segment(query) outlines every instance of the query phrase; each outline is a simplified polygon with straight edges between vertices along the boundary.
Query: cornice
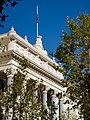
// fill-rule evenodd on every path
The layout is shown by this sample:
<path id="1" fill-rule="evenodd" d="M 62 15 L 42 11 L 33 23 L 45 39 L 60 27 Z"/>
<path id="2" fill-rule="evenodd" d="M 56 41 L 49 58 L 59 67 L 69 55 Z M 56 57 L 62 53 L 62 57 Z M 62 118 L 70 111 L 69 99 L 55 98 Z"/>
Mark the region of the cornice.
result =
<path id="1" fill-rule="evenodd" d="M 59 84 L 63 87 L 62 81 L 61 81 L 59 77 L 56 76 L 47 70 L 43 68 L 41 68 L 43 67 L 37 64 L 33 61 L 27 58 L 26 58 L 30 63 L 30 67 L 35 71 L 40 73 L 41 74 L 43 75 L 41 76 L 45 76 L 50 79 L 54 82 Z M 12 59 L 14 59 L 18 61 L 21 61 L 19 60 L 23 59 L 24 55 L 23 57 L 21 54 L 14 50 L 9 50 L 11 51 L 5 51 L 7 52 L 0 53 L 0 59 L 1 59 L 6 56 L 7 57 L 12 57 Z"/>
<path id="2" fill-rule="evenodd" d="M 44 53 L 40 51 L 31 44 L 30 43 L 25 41 L 22 37 L 17 34 L 12 35 L 12 37 L 16 39 L 17 39 L 17 41 L 21 43 L 21 44 L 27 48 L 29 48 L 30 51 L 36 55 L 38 55 L 43 59 L 49 63 L 49 64 L 53 66 L 54 64 L 57 65 L 59 65 L 57 63 L 52 60 L 52 59 L 47 56 L 48 55 L 42 54 Z"/>
<path id="3" fill-rule="evenodd" d="M 35 47 L 23 38 L 16 33 L 16 32 L 11 34 L 9 31 L 8 33 L 2 34 L 0 35 L 0 39 L 9 38 L 7 39 L 11 38 L 10 39 L 12 38 L 16 40 L 18 41 L 16 42 L 18 42 L 26 48 L 28 48 L 33 54 L 41 56 L 40 57 L 40 58 L 47 62 L 52 66 L 54 65 L 58 66 L 58 64 L 46 55 L 42 52 L 44 51 L 41 51 Z"/>

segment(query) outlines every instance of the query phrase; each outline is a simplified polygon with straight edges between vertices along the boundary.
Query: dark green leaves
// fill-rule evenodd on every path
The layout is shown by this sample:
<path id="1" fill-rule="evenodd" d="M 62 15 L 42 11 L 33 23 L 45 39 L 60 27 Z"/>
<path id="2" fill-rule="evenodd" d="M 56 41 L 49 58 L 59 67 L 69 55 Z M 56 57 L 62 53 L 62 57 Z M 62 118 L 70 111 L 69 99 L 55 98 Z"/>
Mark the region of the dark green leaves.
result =
<path id="1" fill-rule="evenodd" d="M 77 104 L 81 106 L 81 112 L 84 116 L 85 120 L 86 120 L 90 119 L 90 84 L 90 49 L 90 15 L 86 14 L 81 14 L 83 15 L 78 16 L 76 21 L 68 19 L 67 23 L 67 27 L 68 27 L 69 31 L 68 33 L 64 31 L 62 35 L 62 41 L 59 46 L 58 46 L 55 54 L 54 55 L 62 65 L 63 67 L 63 73 L 66 79 L 67 80 L 63 80 L 65 86 L 65 83 L 68 88 L 66 92 L 70 94 L 70 98 L 74 101 L 78 101 Z"/>
<path id="2" fill-rule="evenodd" d="M 3 13 L 3 10 L 5 10 L 5 8 L 10 6 L 13 7 L 14 7 L 18 4 L 20 3 L 18 2 L 22 0 L 0 0 L 0 27 L 3 28 L 5 27 L 2 25 L 2 22 L 4 22 L 8 16 L 7 14 Z"/>

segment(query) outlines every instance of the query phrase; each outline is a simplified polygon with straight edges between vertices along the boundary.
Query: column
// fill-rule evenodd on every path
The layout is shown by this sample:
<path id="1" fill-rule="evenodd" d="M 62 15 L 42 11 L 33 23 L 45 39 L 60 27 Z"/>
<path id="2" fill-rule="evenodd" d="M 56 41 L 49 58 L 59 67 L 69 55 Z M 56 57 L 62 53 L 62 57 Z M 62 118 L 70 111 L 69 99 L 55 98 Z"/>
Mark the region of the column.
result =
<path id="1" fill-rule="evenodd" d="M 45 112 L 44 119 L 47 119 L 47 114 L 48 110 L 47 105 L 47 90 L 44 90 L 42 93 L 43 102 L 44 112 Z M 42 117 L 42 119 L 43 119 L 43 118 Z"/>
<path id="2" fill-rule="evenodd" d="M 24 94 L 26 90 L 26 80 L 24 80 L 22 84 L 22 93 L 24 96 Z"/>
<path id="3" fill-rule="evenodd" d="M 56 110 L 57 120 L 59 120 L 59 100 L 57 96 L 56 98 L 56 107 L 57 109 Z"/>
<path id="4" fill-rule="evenodd" d="M 33 104 L 37 103 L 37 98 L 38 94 L 37 90 L 33 92 Z"/>
<path id="5" fill-rule="evenodd" d="M 37 103 L 38 97 L 37 99 L 38 95 L 38 91 L 37 90 L 33 92 L 33 104 L 37 104 Z M 38 111 L 34 110 L 32 114 L 32 120 L 37 120 L 36 116 L 36 112 Z"/>
<path id="6" fill-rule="evenodd" d="M 63 99 L 60 99 L 60 113 L 62 114 L 64 111 L 64 103 Z"/>
<path id="7" fill-rule="evenodd" d="M 56 96 L 57 95 L 52 95 L 52 114 L 53 116 L 52 120 L 59 120 L 59 112 L 58 99 Z"/>
<path id="8" fill-rule="evenodd" d="M 13 75 L 11 74 L 12 75 L 8 75 L 7 78 L 7 87 L 9 92 L 12 92 L 11 87 L 11 86 L 13 83 Z"/>
<path id="9" fill-rule="evenodd" d="M 47 108 L 47 91 L 45 89 L 43 92 L 43 105 L 45 108 L 46 110 Z"/>
<path id="10" fill-rule="evenodd" d="M 12 88 L 11 87 L 13 83 L 13 75 L 11 74 L 12 75 L 8 75 L 7 78 L 7 88 L 11 95 L 12 91 Z M 9 105 L 9 107 L 8 110 L 9 108 L 8 112 L 8 116 L 7 120 L 12 120 L 13 116 L 13 111 L 12 104 L 12 100 L 10 104 L 11 104 L 11 108 Z"/>
<path id="11" fill-rule="evenodd" d="M 59 120 L 60 120 L 61 114 L 63 113 L 64 109 L 62 96 L 62 92 L 61 92 L 56 95 L 58 98 L 59 111 Z"/>
<path id="12" fill-rule="evenodd" d="M 26 100 L 25 102 L 25 98 L 26 86 L 26 80 L 23 80 L 22 86 L 22 90 L 21 103 L 24 104 L 25 104 Z M 25 117 L 25 111 L 23 111 L 22 115 L 25 119 L 26 115 Z M 19 117 L 19 116 L 18 115 L 18 117 Z"/>

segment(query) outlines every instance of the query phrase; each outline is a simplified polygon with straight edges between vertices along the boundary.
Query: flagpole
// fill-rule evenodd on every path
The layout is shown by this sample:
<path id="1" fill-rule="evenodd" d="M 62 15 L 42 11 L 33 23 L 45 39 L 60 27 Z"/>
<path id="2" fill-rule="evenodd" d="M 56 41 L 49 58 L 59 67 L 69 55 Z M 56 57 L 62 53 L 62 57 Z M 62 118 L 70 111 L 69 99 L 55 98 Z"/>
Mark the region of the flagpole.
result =
<path id="1" fill-rule="evenodd" d="M 38 6 L 37 4 L 36 15 L 36 26 L 37 36 L 38 38 Z"/>

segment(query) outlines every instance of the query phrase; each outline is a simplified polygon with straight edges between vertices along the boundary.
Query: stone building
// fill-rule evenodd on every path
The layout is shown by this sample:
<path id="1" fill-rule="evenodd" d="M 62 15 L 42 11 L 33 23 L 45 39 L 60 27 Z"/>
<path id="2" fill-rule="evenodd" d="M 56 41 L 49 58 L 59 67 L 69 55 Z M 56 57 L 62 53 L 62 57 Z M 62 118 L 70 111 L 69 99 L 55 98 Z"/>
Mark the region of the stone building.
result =
<path id="1" fill-rule="evenodd" d="M 48 90 L 52 89 L 53 91 L 53 93 L 51 97 L 51 101 L 55 102 L 55 103 L 57 106 L 56 115 L 54 115 L 53 120 L 59 120 L 60 115 L 64 112 L 67 107 L 68 106 L 64 104 L 64 100 L 65 101 L 63 97 L 58 98 L 56 95 L 59 93 L 64 95 L 65 89 L 62 84 L 63 75 L 52 66 L 55 66 L 53 65 L 58 66 L 58 65 L 53 58 L 52 60 L 48 55 L 46 50 L 44 50 L 42 42 L 42 38 L 41 36 L 37 36 L 35 45 L 31 45 L 28 41 L 27 37 L 23 38 L 17 34 L 13 27 L 12 27 L 10 31 L 6 33 L 0 35 L 0 44 L 1 42 L 0 51 L 0 75 L 8 69 L 11 69 L 12 73 L 7 76 L 7 85 L 10 85 L 16 70 L 19 65 L 18 61 L 15 59 L 20 59 L 24 57 L 26 59 L 32 64 L 32 67 L 28 70 L 29 74 L 29 77 L 33 79 L 34 80 L 38 80 L 39 82 L 42 80 L 43 80 L 42 84 L 46 87 L 45 88 L 42 92 L 43 98 L 43 105 L 47 107 L 45 108 L 49 107 L 47 105 L 48 98 L 47 96 Z M 12 119 L 12 115 L 8 117 L 8 120 L 10 120 Z M 1 83 L 0 90 L 2 89 L 2 85 Z M 12 109 L 9 110 L 12 111 Z M 76 114 L 75 112 L 74 114 Z"/>

